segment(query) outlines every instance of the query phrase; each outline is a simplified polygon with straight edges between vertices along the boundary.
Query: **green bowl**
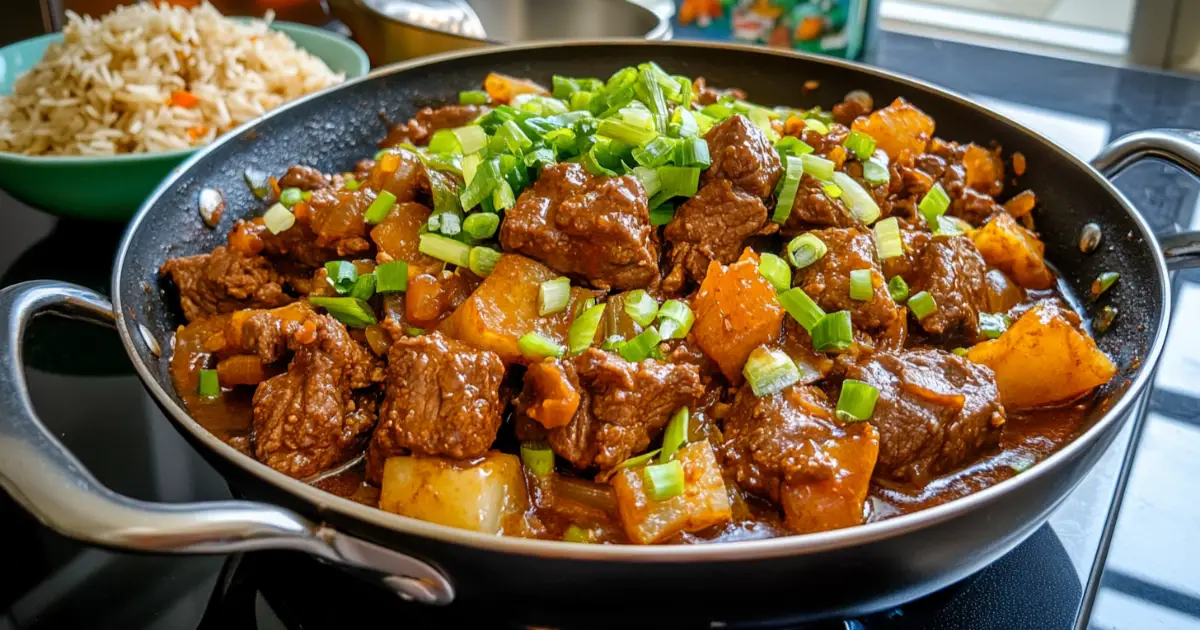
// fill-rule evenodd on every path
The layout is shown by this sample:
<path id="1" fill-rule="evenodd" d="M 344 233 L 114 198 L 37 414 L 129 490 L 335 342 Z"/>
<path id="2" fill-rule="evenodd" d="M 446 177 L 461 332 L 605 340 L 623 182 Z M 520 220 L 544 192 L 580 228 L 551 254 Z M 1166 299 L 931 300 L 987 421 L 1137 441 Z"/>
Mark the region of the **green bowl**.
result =
<path id="1" fill-rule="evenodd" d="M 144 200 L 170 171 L 194 152 L 194 148 L 161 152 L 97 157 L 85 156 L 30 156 L 0 152 L 0 189 L 31 206 L 52 214 L 98 220 L 125 220 L 132 216 Z M 333 71 L 345 73 L 347 79 L 363 75 L 370 69 L 367 55 L 358 45 L 342 36 L 321 29 L 294 23 L 274 22 L 270 28 L 287 34 L 299 46 L 325 62 Z M 30 39 L 0 48 L 0 94 L 9 94 L 17 76 L 31 69 L 41 58 L 49 45 L 63 38 L 57 33 Z"/>

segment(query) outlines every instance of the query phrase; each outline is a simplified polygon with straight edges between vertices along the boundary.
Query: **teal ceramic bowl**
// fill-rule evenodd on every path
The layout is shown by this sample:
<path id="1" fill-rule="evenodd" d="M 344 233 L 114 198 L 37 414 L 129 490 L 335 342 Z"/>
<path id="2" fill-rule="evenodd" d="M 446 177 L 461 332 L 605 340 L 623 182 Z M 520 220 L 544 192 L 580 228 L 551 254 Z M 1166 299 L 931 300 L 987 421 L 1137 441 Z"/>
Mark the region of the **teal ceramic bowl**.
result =
<path id="1" fill-rule="evenodd" d="M 132 216 L 144 200 L 170 171 L 192 154 L 195 148 L 154 153 L 128 154 L 102 157 L 72 156 L 37 157 L 0 152 L 0 189 L 30 206 L 57 215 L 98 220 L 125 220 Z M 302 48 L 324 61 L 334 72 L 343 72 L 348 79 L 366 74 L 370 68 L 367 55 L 357 44 L 341 36 L 322 29 L 286 22 L 274 22 L 271 27 L 288 35 Z M 10 94 L 15 79 L 39 62 L 49 44 L 62 40 L 61 34 L 49 34 L 0 48 L 0 94 Z"/>

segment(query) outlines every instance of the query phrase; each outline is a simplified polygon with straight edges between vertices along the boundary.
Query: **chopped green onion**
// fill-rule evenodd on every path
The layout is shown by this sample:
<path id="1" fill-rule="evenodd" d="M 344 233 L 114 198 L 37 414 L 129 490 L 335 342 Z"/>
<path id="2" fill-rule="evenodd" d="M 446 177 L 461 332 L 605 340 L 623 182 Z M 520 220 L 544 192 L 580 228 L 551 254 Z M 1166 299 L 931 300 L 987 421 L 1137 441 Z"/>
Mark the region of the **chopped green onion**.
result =
<path id="1" fill-rule="evenodd" d="M 491 238 L 496 232 L 500 223 L 500 217 L 495 213 L 477 212 L 469 215 L 464 221 L 463 228 L 473 239 L 480 240 Z"/>
<path id="2" fill-rule="evenodd" d="M 819 119 L 813 118 L 805 118 L 804 123 L 806 128 L 815 132 L 821 135 L 827 135 L 830 131 L 829 127 Z"/>
<path id="3" fill-rule="evenodd" d="M 303 191 L 301 194 L 301 199 L 305 202 L 310 202 L 313 195 L 312 191 Z M 358 185 L 357 181 L 352 178 L 348 178 L 346 179 L 355 184 L 354 188 L 349 188 L 347 185 L 347 190 L 353 191 L 358 189 Z"/>
<path id="4" fill-rule="evenodd" d="M 787 256 L 792 265 L 798 269 L 807 267 L 824 257 L 828 250 L 826 244 L 818 237 L 811 233 L 805 233 L 792 239 L 786 247 Z"/>
<path id="5" fill-rule="evenodd" d="M 774 147 L 779 154 L 781 159 L 790 156 L 798 156 L 814 152 L 814 148 L 795 136 L 787 136 L 775 143 Z"/>
<path id="6" fill-rule="evenodd" d="M 687 336 L 695 320 L 695 314 L 687 304 L 677 299 L 670 299 L 663 303 L 657 314 L 657 328 L 663 339 L 682 339 Z"/>
<path id="7" fill-rule="evenodd" d="M 675 206 L 668 204 L 663 204 L 653 208 L 649 212 L 651 225 L 656 227 L 665 225 L 671 222 L 674 216 L 676 210 Z"/>
<path id="8" fill-rule="evenodd" d="M 743 368 L 743 373 L 754 394 L 759 397 L 775 394 L 800 381 L 801 377 L 799 370 L 789 356 L 781 350 L 775 349 L 769 349 L 764 346 L 760 346 L 751 352 Z"/>
<path id="9" fill-rule="evenodd" d="M 636 166 L 631 172 L 643 187 L 647 199 L 651 198 L 658 192 L 661 187 L 661 182 L 656 169 L 642 166 Z"/>
<path id="10" fill-rule="evenodd" d="M 1091 294 L 1093 298 L 1097 298 L 1109 289 L 1119 278 L 1119 272 L 1109 272 L 1101 273 L 1091 285 Z"/>
<path id="11" fill-rule="evenodd" d="M 979 330 L 985 338 L 992 339 L 999 338 L 1008 328 L 1011 323 L 1011 318 L 1002 313 L 993 314 L 980 312 L 979 315 Z"/>
<path id="12" fill-rule="evenodd" d="M 910 297 L 907 303 L 908 306 L 918 320 L 922 319 L 936 311 L 938 307 L 932 295 L 926 291 L 922 291 Z"/>
<path id="13" fill-rule="evenodd" d="M 902 276 L 896 275 L 888 281 L 888 291 L 893 300 L 898 304 L 903 304 L 909 299 L 909 286 Z"/>
<path id="14" fill-rule="evenodd" d="M 962 234 L 971 226 L 958 218 L 945 215 L 940 215 L 935 217 L 936 221 L 932 225 L 932 231 L 934 235 L 953 236 Z"/>
<path id="15" fill-rule="evenodd" d="M 847 350 L 853 344 L 853 331 L 851 323 L 851 315 L 849 311 L 843 310 L 825 315 L 817 325 L 810 331 L 813 341 L 814 349 L 821 352 L 829 352 L 834 351 L 839 352 Z"/>
<path id="16" fill-rule="evenodd" d="M 711 159 L 707 144 L 703 138 L 694 137 L 682 140 L 677 144 L 677 153 L 676 162 L 679 166 L 690 167 L 697 167 L 706 168 L 711 165 Z"/>
<path id="17" fill-rule="evenodd" d="M 956 355 L 962 357 L 966 357 L 970 351 L 966 348 L 962 347 L 957 347 L 952 350 L 952 353 Z"/>
<path id="18" fill-rule="evenodd" d="M 799 156 L 802 163 L 804 172 L 818 180 L 823 181 L 828 181 L 833 178 L 835 171 L 835 163 L 830 160 L 811 154 L 804 154 Z"/>
<path id="19" fill-rule="evenodd" d="M 428 144 L 427 151 L 434 154 L 464 154 L 461 143 L 451 129 L 440 129 L 435 132 L 430 139 Z"/>
<path id="20" fill-rule="evenodd" d="M 874 138 L 867 134 L 859 131 L 851 131 L 843 143 L 845 148 L 855 155 L 861 161 L 866 161 L 870 159 L 874 152 L 876 147 L 876 142 Z"/>
<path id="21" fill-rule="evenodd" d="M 502 178 L 499 158 L 491 158 L 480 163 L 466 187 L 460 196 L 461 207 L 465 210 L 469 210 L 478 205 L 492 194 L 493 190 Z"/>
<path id="22" fill-rule="evenodd" d="M 669 128 L 669 132 L 676 137 L 683 138 L 696 138 L 701 135 L 699 124 L 697 120 L 696 114 L 685 108 L 680 107 L 675 109 L 672 115 L 672 123 Z M 705 149 L 707 152 L 707 146 L 705 143 Z"/>
<path id="23" fill-rule="evenodd" d="M 609 118 L 601 121 L 597 129 L 597 133 L 604 136 L 632 146 L 642 146 L 647 144 L 659 135 L 653 129 L 646 129 L 616 118 Z"/>
<path id="24" fill-rule="evenodd" d="M 361 184 L 355 178 L 351 177 L 347 177 L 343 179 L 343 187 L 348 191 L 352 192 L 356 191 L 360 188 Z M 304 199 L 307 201 L 311 199 L 311 194 L 309 191 L 308 195 L 308 199 Z"/>
<path id="25" fill-rule="evenodd" d="M 617 348 L 621 357 L 628 361 L 636 363 L 650 357 L 663 339 L 657 329 L 651 326 Z"/>
<path id="26" fill-rule="evenodd" d="M 1036 463 L 1032 456 L 1024 455 L 1017 455 L 1013 461 L 1008 464 L 1015 474 L 1020 474 L 1026 471 Z"/>
<path id="27" fill-rule="evenodd" d="M 601 348 L 607 351 L 618 350 L 627 341 L 620 335 L 609 335 L 602 343 Z"/>
<path id="28" fill-rule="evenodd" d="M 349 296 L 357 299 L 365 301 L 371 298 L 376 293 L 376 277 L 374 273 L 361 274 L 354 283 L 349 292 Z"/>
<path id="29" fill-rule="evenodd" d="M 213 369 L 201 369 L 199 372 L 198 394 L 203 397 L 210 398 L 220 396 L 221 392 L 217 370 Z"/>
<path id="30" fill-rule="evenodd" d="M 289 229 L 295 224 L 295 216 L 286 208 L 281 203 L 276 203 L 267 210 L 263 215 L 264 225 L 271 233 L 276 235 Z"/>
<path id="31" fill-rule="evenodd" d="M 512 119 L 504 122 L 494 136 L 500 139 L 511 153 L 521 153 L 532 146 L 532 141 Z"/>
<path id="32" fill-rule="evenodd" d="M 518 94 L 511 99 L 510 105 L 517 108 L 521 111 L 531 113 L 540 116 L 558 115 L 568 113 L 568 106 L 560 100 L 542 95 L 538 94 Z"/>
<path id="33" fill-rule="evenodd" d="M 928 224 L 932 227 L 936 225 L 936 217 L 944 214 L 949 207 L 950 203 L 950 199 L 940 183 L 936 183 L 926 194 L 918 204 L 918 209 Z"/>
<path id="34" fill-rule="evenodd" d="M 568 347 L 571 355 L 578 355 L 591 346 L 604 316 L 606 304 L 598 304 L 586 308 L 571 324 L 568 331 Z"/>
<path id="35" fill-rule="evenodd" d="M 451 130 L 461 147 L 461 152 L 465 155 L 475 154 L 483 150 L 487 144 L 487 135 L 481 126 L 477 125 L 468 125 Z M 513 121 L 507 121 L 506 125 Z"/>
<path id="36" fill-rule="evenodd" d="M 425 330 L 421 328 L 417 327 L 408 327 L 405 329 L 405 333 L 410 336 L 420 336 L 424 334 Z"/>
<path id="37" fill-rule="evenodd" d="M 638 165 L 654 168 L 667 164 L 676 154 L 677 141 L 664 136 L 658 136 L 646 145 L 632 150 L 632 156 Z"/>
<path id="38" fill-rule="evenodd" d="M 475 90 L 471 90 L 469 91 L 460 91 L 459 96 L 459 103 L 463 105 L 482 105 L 487 104 L 490 100 L 489 96 L 486 92 Z"/>
<path id="39" fill-rule="evenodd" d="M 1110 329 L 1118 313 L 1118 309 L 1110 305 L 1104 305 L 1094 320 L 1093 326 L 1098 333 L 1105 333 Z"/>
<path id="40" fill-rule="evenodd" d="M 377 266 L 375 270 L 375 290 L 380 293 L 397 292 L 407 291 L 408 266 L 405 260 L 387 262 Z"/>
<path id="41" fill-rule="evenodd" d="M 850 285 L 849 292 L 851 299 L 862 301 L 867 301 L 871 299 L 874 293 L 873 286 L 873 272 L 869 269 L 857 269 L 850 272 Z"/>
<path id="42" fill-rule="evenodd" d="M 839 420 L 848 423 L 864 421 L 870 419 L 874 411 L 879 395 L 879 390 L 870 384 L 853 379 L 847 379 L 843 382 L 836 409 L 836 415 Z"/>
<path id="43" fill-rule="evenodd" d="M 668 462 L 680 448 L 687 444 L 688 429 L 690 417 L 689 409 L 685 406 L 680 408 L 671 418 L 663 434 L 663 445 L 658 460 L 659 464 Z"/>
<path id="44" fill-rule="evenodd" d="M 673 460 L 663 464 L 646 465 L 643 473 L 648 495 L 654 500 L 660 501 L 672 498 L 683 493 L 685 485 L 685 478 L 684 471 L 681 461 Z"/>
<path id="45" fill-rule="evenodd" d="M 543 442 L 523 442 L 520 446 L 520 454 L 522 462 L 535 476 L 543 477 L 552 473 L 554 469 L 555 457 L 554 453 L 548 445 Z"/>
<path id="46" fill-rule="evenodd" d="M 820 306 L 800 288 L 796 287 L 785 291 L 776 295 L 778 302 L 803 328 L 811 334 L 816 326 L 825 318 L 826 314 Z"/>
<path id="47" fill-rule="evenodd" d="M 648 205 L 652 208 L 675 196 L 691 197 L 697 193 L 701 168 L 694 167 L 662 166 L 657 169 L 660 182 L 660 191 L 650 200 Z"/>
<path id="48" fill-rule="evenodd" d="M 327 281 L 339 294 L 344 294 L 350 291 L 358 277 L 357 267 L 350 261 L 337 260 L 327 262 L 324 266 L 326 271 Z"/>
<path id="49" fill-rule="evenodd" d="M 366 222 L 372 224 L 377 224 L 383 221 L 396 203 L 397 199 L 394 194 L 386 190 L 379 192 L 375 199 L 371 203 L 364 214 Z"/>
<path id="50" fill-rule="evenodd" d="M 465 156 L 462 160 L 461 165 L 464 177 L 464 183 L 469 186 L 475 175 L 478 168 L 482 162 L 482 157 L 478 153 Z"/>
<path id="51" fill-rule="evenodd" d="M 841 197 L 843 191 L 837 184 L 831 183 L 822 184 L 822 189 L 826 196 L 832 199 L 837 199 Z"/>
<path id="52" fill-rule="evenodd" d="M 574 79 L 557 75 L 552 76 L 552 95 L 556 98 L 566 100 L 570 95 L 580 91 L 580 86 Z"/>
<path id="53" fill-rule="evenodd" d="M 794 205 L 795 199 L 803 176 L 805 172 L 804 163 L 800 157 L 787 155 L 783 157 L 785 169 L 785 173 L 778 193 L 776 206 L 772 214 L 772 221 L 782 224 L 786 222 Z"/>
<path id="54" fill-rule="evenodd" d="M 502 178 L 497 184 L 493 191 L 492 201 L 496 210 L 507 210 L 513 207 L 516 201 L 514 192 L 509 182 Z"/>
<path id="55" fill-rule="evenodd" d="M 502 255 L 497 251 L 489 247 L 476 246 L 471 249 L 468 256 L 468 268 L 475 274 L 481 277 L 485 277 L 489 276 Z"/>
<path id="56" fill-rule="evenodd" d="M 543 282 L 539 286 L 538 297 L 539 315 L 544 316 L 564 311 L 570 299 L 570 280 L 562 276 Z"/>
<path id="57" fill-rule="evenodd" d="M 662 449 L 658 448 L 639 455 L 628 458 L 615 467 L 616 470 L 631 468 L 635 468 L 644 465 L 650 461 L 662 451 Z"/>
<path id="58" fill-rule="evenodd" d="M 637 289 L 626 295 L 624 301 L 624 310 L 626 314 L 641 326 L 649 326 L 654 320 L 659 310 L 659 303 L 643 289 Z"/>
<path id="59" fill-rule="evenodd" d="M 419 248 L 420 252 L 446 262 L 460 266 L 467 267 L 470 263 L 471 246 L 451 238 L 435 234 L 426 233 L 419 236 Z"/>
<path id="60" fill-rule="evenodd" d="M 759 269 L 760 274 L 769 281 L 777 291 L 785 291 L 789 289 L 791 285 L 791 270 L 787 263 L 780 257 L 770 253 L 764 253 L 760 254 Z"/>
<path id="61" fill-rule="evenodd" d="M 531 360 L 540 360 L 548 358 L 561 358 L 566 350 L 560 345 L 536 332 L 532 332 L 524 335 L 518 339 L 518 349 L 525 358 Z"/>
<path id="62" fill-rule="evenodd" d="M 701 113 L 717 121 L 722 121 L 730 117 L 735 113 L 733 109 L 726 104 L 719 102 L 706 105 L 701 109 Z"/>
<path id="63" fill-rule="evenodd" d="M 869 225 L 881 216 L 881 210 L 868 191 L 850 176 L 843 172 L 837 172 L 832 175 L 834 181 L 843 191 L 843 199 L 857 219 L 864 224 Z"/>
<path id="64" fill-rule="evenodd" d="M 604 166 L 597 156 L 596 152 L 599 145 L 593 145 L 589 150 L 582 155 L 580 162 L 589 173 L 595 176 L 614 177 L 618 175 L 615 171 Z"/>
<path id="65" fill-rule="evenodd" d="M 873 160 L 871 160 L 863 163 L 863 178 L 869 185 L 876 186 L 886 184 L 890 182 L 890 173 L 887 166 Z"/>
<path id="66" fill-rule="evenodd" d="M 590 530 L 584 529 L 573 524 L 566 529 L 563 535 L 563 541 L 575 543 L 588 544 L 592 542 L 592 538 Z"/>
<path id="67" fill-rule="evenodd" d="M 369 325 L 378 323 L 371 308 L 366 302 L 352 297 L 310 297 L 309 302 L 315 306 L 323 307 L 335 318 L 344 324 L 351 327 L 364 328 Z"/>
<path id="68" fill-rule="evenodd" d="M 904 252 L 903 243 L 898 221 L 895 217 L 889 217 L 876 222 L 873 228 L 876 252 L 880 261 L 892 258 L 902 256 Z"/>
<path id="69" fill-rule="evenodd" d="M 243 174 L 244 180 L 254 196 L 258 199 L 265 199 L 272 190 L 266 173 L 252 167 L 245 169 Z"/>
<path id="70" fill-rule="evenodd" d="M 279 197 L 279 203 L 290 209 L 298 203 L 302 201 L 302 191 L 298 188 L 290 187 L 282 190 Z"/>

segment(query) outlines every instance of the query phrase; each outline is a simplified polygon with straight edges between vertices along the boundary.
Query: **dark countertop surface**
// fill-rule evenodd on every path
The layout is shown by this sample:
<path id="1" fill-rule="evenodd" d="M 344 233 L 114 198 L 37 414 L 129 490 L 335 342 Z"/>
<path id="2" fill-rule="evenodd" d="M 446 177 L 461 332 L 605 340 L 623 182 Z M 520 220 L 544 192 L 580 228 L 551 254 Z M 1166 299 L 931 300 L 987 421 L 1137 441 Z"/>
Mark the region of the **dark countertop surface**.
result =
<path id="1" fill-rule="evenodd" d="M 1092 473 L 1040 531 L 1017 550 L 975 578 L 921 602 L 859 620 L 832 623 L 821 628 L 1083 628 L 1141 627 L 1142 619 L 1172 624 L 1200 623 L 1200 557 L 1188 537 L 1200 521 L 1187 522 L 1186 490 L 1159 481 L 1165 457 L 1167 470 L 1199 471 L 1200 433 L 1200 365 L 1186 351 L 1197 346 L 1197 333 L 1175 326 L 1147 413 L 1130 422 Z M 0 572 L 0 628 L 279 628 L 299 617 L 305 627 L 326 628 L 320 612 L 272 598 L 292 577 L 287 558 L 174 558 L 139 556 L 83 547 L 48 532 L 5 497 L 0 497 L 6 571 Z M 29 380 L 34 402 L 46 422 L 102 482 L 133 497 L 166 501 L 204 500 L 229 497 L 223 481 L 176 433 L 142 388 L 113 332 L 46 318 L 33 324 L 26 343 Z M 1131 131 L 1159 126 L 1200 128 L 1200 81 L 1179 76 L 1083 64 L 885 33 L 869 62 L 968 94 L 1044 133 L 1082 157 L 1089 158 L 1109 139 Z M 65 279 L 107 292 L 111 263 L 122 227 L 54 219 L 0 194 L 0 278 L 4 285 L 35 278 Z M 1160 233 L 1197 225 L 1197 182 L 1172 167 L 1148 162 L 1135 167 L 1116 182 Z M 1175 275 L 1176 319 L 1195 322 L 1200 314 L 1200 271 Z M 461 623 L 415 612 L 399 624 L 405 627 L 442 627 Z M 1130 486 L 1120 520 L 1110 519 L 1124 483 Z M 1134 461 L 1135 434 L 1141 434 L 1145 447 Z M 493 615 L 475 627 L 494 625 Z M 1101 581 L 1105 557 L 1111 559 Z"/>

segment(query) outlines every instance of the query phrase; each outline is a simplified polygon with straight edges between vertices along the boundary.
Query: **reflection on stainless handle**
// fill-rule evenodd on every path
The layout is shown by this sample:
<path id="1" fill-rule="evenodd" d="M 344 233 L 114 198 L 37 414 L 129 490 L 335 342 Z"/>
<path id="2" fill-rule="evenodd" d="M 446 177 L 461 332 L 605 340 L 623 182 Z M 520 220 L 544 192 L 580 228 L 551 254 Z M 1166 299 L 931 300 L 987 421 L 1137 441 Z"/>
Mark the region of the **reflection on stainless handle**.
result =
<path id="1" fill-rule="evenodd" d="M 1154 129 L 1131 133 L 1121 137 L 1109 144 L 1092 161 L 1092 165 L 1107 177 L 1113 178 L 1138 161 L 1150 157 L 1162 159 L 1178 166 L 1200 178 L 1200 130 L 1172 129 Z M 1159 242 L 1169 269 L 1179 269 L 1200 267 L 1200 232 L 1183 232 L 1159 237 Z"/>
<path id="2" fill-rule="evenodd" d="M 167 553 L 226 553 L 266 549 L 300 550 L 337 563 L 384 573 L 384 581 L 404 598 L 442 605 L 454 600 L 454 588 L 440 572 L 425 562 L 315 524 L 288 510 L 273 505 L 243 501 L 167 504 L 141 501 L 120 495 L 102 485 L 38 420 L 27 391 L 22 360 L 22 341 L 27 322 L 42 311 L 110 326 L 115 319 L 111 304 L 102 295 L 78 286 L 53 281 L 31 281 L 0 290 L 0 368 L 0 486 L 44 524 L 62 534 L 87 543 L 137 551 Z"/>

